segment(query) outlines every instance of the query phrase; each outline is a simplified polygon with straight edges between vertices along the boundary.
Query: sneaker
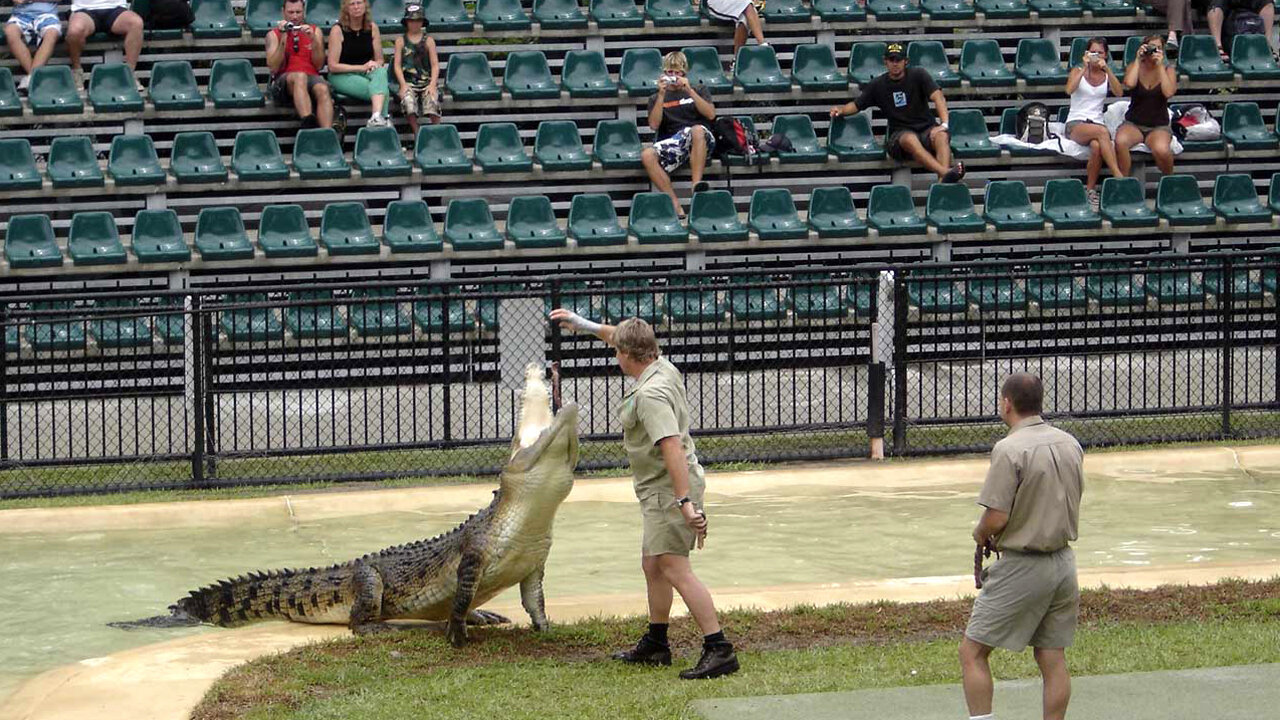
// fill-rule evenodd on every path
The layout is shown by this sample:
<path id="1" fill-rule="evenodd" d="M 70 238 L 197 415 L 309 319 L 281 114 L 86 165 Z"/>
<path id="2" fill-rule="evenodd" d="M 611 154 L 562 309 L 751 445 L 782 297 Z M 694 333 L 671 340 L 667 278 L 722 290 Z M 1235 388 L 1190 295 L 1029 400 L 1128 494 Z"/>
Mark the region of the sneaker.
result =
<path id="1" fill-rule="evenodd" d="M 646 634 L 640 640 L 634 648 L 616 653 L 611 658 L 629 664 L 633 664 L 670 666 L 673 662 L 669 646 L 657 643 Z"/>
<path id="2" fill-rule="evenodd" d="M 1086 188 L 1086 194 L 1089 204 L 1094 212 L 1098 212 L 1100 209 L 1100 194 L 1096 188 Z"/>
<path id="3" fill-rule="evenodd" d="M 731 61 L 729 68 L 728 74 L 731 80 L 736 74 L 736 59 Z"/>
<path id="4" fill-rule="evenodd" d="M 135 88 L 139 96 L 145 95 L 145 89 L 143 85 L 139 79 L 135 79 Z"/>
<path id="5" fill-rule="evenodd" d="M 704 645 L 703 652 L 698 662 L 693 668 L 683 671 L 678 675 L 683 679 L 709 679 L 728 675 L 738 671 L 740 667 L 731 643 L 718 643 L 710 646 Z"/>
<path id="6" fill-rule="evenodd" d="M 20 79 L 17 85 L 17 91 L 20 92 L 25 93 L 28 91 L 30 83 L 30 74 L 24 74 Z"/>
<path id="7" fill-rule="evenodd" d="M 371 117 L 367 124 L 368 127 L 384 127 L 390 124 L 388 120 L 384 115 L 376 114 Z"/>

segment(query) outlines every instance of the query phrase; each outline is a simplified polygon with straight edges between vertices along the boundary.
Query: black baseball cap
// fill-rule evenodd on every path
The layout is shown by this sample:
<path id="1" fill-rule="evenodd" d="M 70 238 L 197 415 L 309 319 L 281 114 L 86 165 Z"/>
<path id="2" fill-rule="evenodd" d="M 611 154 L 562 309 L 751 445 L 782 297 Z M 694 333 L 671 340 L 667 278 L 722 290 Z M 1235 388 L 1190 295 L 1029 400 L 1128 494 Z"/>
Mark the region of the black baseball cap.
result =
<path id="1" fill-rule="evenodd" d="M 905 45 L 898 42 L 892 42 L 886 45 L 884 56 L 887 59 L 901 59 L 906 57 Z"/>
<path id="2" fill-rule="evenodd" d="M 402 19 L 402 25 L 404 25 L 410 20 L 416 20 L 425 21 L 425 13 L 422 5 L 415 2 L 406 5 Z"/>

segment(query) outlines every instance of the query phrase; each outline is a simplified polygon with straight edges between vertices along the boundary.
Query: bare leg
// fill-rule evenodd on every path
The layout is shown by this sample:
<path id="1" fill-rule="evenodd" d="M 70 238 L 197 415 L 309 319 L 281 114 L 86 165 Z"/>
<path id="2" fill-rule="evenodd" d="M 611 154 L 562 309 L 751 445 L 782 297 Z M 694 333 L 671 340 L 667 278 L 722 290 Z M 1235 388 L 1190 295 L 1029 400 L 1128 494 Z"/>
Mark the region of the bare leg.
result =
<path id="1" fill-rule="evenodd" d="M 720 631 L 720 626 L 711 595 L 705 586 L 694 574 L 688 556 L 665 554 L 657 557 L 663 575 L 670 584 L 680 595 L 704 635 L 709 635 Z"/>
<path id="2" fill-rule="evenodd" d="M 672 199 L 677 215 L 683 218 L 684 212 L 672 186 L 669 175 L 662 168 L 656 151 L 652 147 L 643 149 L 641 157 L 642 163 L 651 182 L 657 190 L 666 194 Z"/>
<path id="3" fill-rule="evenodd" d="M 317 85 L 313 88 L 317 121 L 320 128 L 328 128 L 332 127 L 334 111 L 333 102 L 329 86 L 323 83 Z"/>
<path id="4" fill-rule="evenodd" d="M 692 184 L 697 185 L 702 179 L 707 157 L 706 130 L 700 131 L 696 126 L 691 133 L 690 169 Z"/>
<path id="5" fill-rule="evenodd" d="M 81 69 L 81 54 L 86 43 L 88 36 L 94 32 L 94 22 L 87 13 L 78 12 L 72 14 L 68 22 L 66 40 L 71 67 L 75 69 Z"/>
<path id="6" fill-rule="evenodd" d="M 1086 188 L 1091 190 L 1096 188 L 1101 167 L 1101 151 L 1097 140 L 1092 140 L 1088 142 L 1091 154 L 1086 166 Z"/>
<path id="7" fill-rule="evenodd" d="M 656 624 L 668 624 L 674 596 L 672 585 L 668 582 L 661 569 L 659 560 L 661 556 L 642 556 L 642 568 L 645 574 L 648 599 L 649 622 Z"/>
<path id="8" fill-rule="evenodd" d="M 1043 720 L 1064 720 L 1071 693 L 1071 682 L 1063 648 L 1034 648 L 1034 656 L 1043 678 Z"/>
<path id="9" fill-rule="evenodd" d="M 28 71 L 29 72 L 45 65 L 54 52 L 61 33 L 57 30 L 50 29 L 43 34 L 35 56 Z M 25 45 L 22 49 L 26 50 Z"/>
<path id="10" fill-rule="evenodd" d="M 386 95 L 378 94 L 372 96 L 371 99 L 372 113 L 376 115 L 381 113 L 386 101 Z"/>
<path id="11" fill-rule="evenodd" d="M 1264 34 L 1273 52 L 1276 52 L 1275 40 L 1273 36 L 1274 14 L 1274 5 L 1268 4 L 1261 9 L 1258 13 L 1262 20 L 1264 25 Z"/>
<path id="12" fill-rule="evenodd" d="M 745 44 L 747 36 L 747 28 L 743 25 L 739 24 L 735 26 L 733 49 L 734 60 L 736 60 L 737 54 L 740 48 Z"/>
<path id="13" fill-rule="evenodd" d="M 951 151 L 949 143 L 949 132 L 936 128 L 930 129 L 930 136 L 935 154 L 940 165 L 945 169 L 949 169 L 951 165 Z"/>
<path id="14" fill-rule="evenodd" d="M 5 23 L 4 28 L 4 34 L 10 51 L 23 69 L 28 75 L 34 68 L 31 54 L 22 36 L 21 31 L 16 24 Z"/>
<path id="15" fill-rule="evenodd" d="M 941 163 L 928 151 L 924 148 L 916 134 L 908 132 L 901 135 L 899 142 L 905 153 L 919 162 L 931 171 L 937 174 L 940 178 L 945 175 L 949 168 Z M 939 142 L 947 143 L 950 139 L 936 139 L 935 144 Z M 947 138 L 944 133 L 943 138 Z"/>
<path id="16" fill-rule="evenodd" d="M 1130 124 L 1123 124 L 1117 132 L 1115 143 L 1118 167 L 1122 176 L 1126 177 L 1130 175 L 1132 160 L 1130 149 L 1135 145 L 1141 142 L 1142 138 L 1141 132 L 1134 126 Z"/>
<path id="17" fill-rule="evenodd" d="M 766 44 L 763 32 L 761 19 L 754 4 L 749 4 L 745 12 L 745 18 L 747 27 L 760 46 Z"/>
<path id="18" fill-rule="evenodd" d="M 1091 154 L 1088 166 L 1088 187 L 1093 188 L 1096 184 L 1103 162 L 1110 169 L 1114 177 L 1124 177 L 1117 162 L 1115 145 L 1111 141 L 1110 135 L 1104 126 L 1089 124 L 1075 126 L 1069 138 L 1082 145 L 1089 145 L 1091 149 Z"/>
<path id="19" fill-rule="evenodd" d="M 1172 174 L 1174 169 L 1174 157 L 1170 146 L 1171 134 L 1166 131 L 1158 130 L 1147 134 L 1146 142 L 1151 151 L 1157 165 L 1163 174 L 1168 175 Z"/>
<path id="20" fill-rule="evenodd" d="M 141 17 L 132 11 L 126 11 L 116 18 L 111 27 L 112 34 L 124 37 L 124 49 L 126 65 L 135 70 L 142 46 L 144 23 Z"/>
<path id="21" fill-rule="evenodd" d="M 959 656 L 962 672 L 964 693 L 970 716 L 978 716 L 990 714 L 992 710 L 993 682 L 988 660 L 992 648 L 965 637 L 959 647 Z"/>
<path id="22" fill-rule="evenodd" d="M 416 114 L 411 113 L 407 115 L 407 120 L 409 125 L 412 132 L 415 136 L 419 128 L 419 120 Z"/>
<path id="23" fill-rule="evenodd" d="M 1224 19 L 1224 15 L 1221 9 L 1214 8 L 1207 12 L 1206 17 L 1210 30 L 1210 34 L 1219 48 L 1222 48 L 1222 28 Z"/>
<path id="24" fill-rule="evenodd" d="M 286 83 L 290 92 L 296 112 L 301 119 L 313 114 L 311 96 L 307 87 L 307 74 L 299 72 L 290 72 L 286 77 Z"/>

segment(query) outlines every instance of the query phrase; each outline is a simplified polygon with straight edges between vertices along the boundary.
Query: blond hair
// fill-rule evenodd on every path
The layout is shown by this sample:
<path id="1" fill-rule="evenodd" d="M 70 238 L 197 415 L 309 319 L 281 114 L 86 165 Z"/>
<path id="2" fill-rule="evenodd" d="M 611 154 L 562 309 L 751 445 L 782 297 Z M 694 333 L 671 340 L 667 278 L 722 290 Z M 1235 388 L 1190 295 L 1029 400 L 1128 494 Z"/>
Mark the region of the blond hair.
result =
<path id="1" fill-rule="evenodd" d="M 689 66 L 687 58 L 682 51 L 674 51 L 664 55 L 661 68 L 665 71 L 675 71 L 687 73 Z"/>
<path id="2" fill-rule="evenodd" d="M 342 0 L 338 24 L 343 27 L 351 28 L 351 20 L 349 12 L 349 7 L 351 0 Z M 364 0 L 366 7 L 362 21 L 362 25 L 358 30 L 370 30 L 372 26 L 369 9 L 369 0 Z M 378 52 L 381 48 L 375 48 Z"/>
<path id="3" fill-rule="evenodd" d="M 656 360 L 660 354 L 659 349 L 653 329 L 645 320 L 634 317 L 623 321 L 616 326 L 613 335 L 613 342 L 618 351 L 627 355 L 636 361 L 641 362 Z"/>

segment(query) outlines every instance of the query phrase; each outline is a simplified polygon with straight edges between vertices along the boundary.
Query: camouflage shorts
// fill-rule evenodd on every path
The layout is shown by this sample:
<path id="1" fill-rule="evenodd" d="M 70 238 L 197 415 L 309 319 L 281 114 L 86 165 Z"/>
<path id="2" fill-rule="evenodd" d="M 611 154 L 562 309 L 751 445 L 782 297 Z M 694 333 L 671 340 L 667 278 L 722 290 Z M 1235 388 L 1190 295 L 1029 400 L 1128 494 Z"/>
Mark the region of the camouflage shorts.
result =
<path id="1" fill-rule="evenodd" d="M 415 115 L 419 117 L 429 116 L 440 117 L 441 113 L 439 94 L 430 92 L 426 87 L 419 87 L 410 85 L 402 92 L 401 99 L 405 116 Z"/>
<path id="2" fill-rule="evenodd" d="M 692 131 L 696 128 L 703 132 L 707 147 L 707 158 L 713 155 L 715 147 L 715 141 L 713 133 L 707 127 L 699 125 L 682 129 L 670 137 L 653 143 L 653 148 L 658 156 L 660 164 L 665 172 L 672 173 L 687 162 L 691 154 L 692 136 Z"/>

